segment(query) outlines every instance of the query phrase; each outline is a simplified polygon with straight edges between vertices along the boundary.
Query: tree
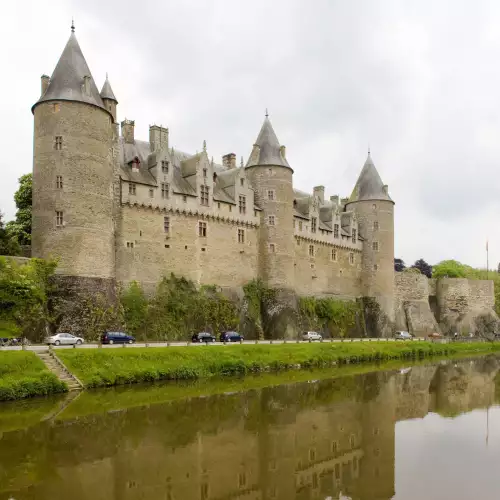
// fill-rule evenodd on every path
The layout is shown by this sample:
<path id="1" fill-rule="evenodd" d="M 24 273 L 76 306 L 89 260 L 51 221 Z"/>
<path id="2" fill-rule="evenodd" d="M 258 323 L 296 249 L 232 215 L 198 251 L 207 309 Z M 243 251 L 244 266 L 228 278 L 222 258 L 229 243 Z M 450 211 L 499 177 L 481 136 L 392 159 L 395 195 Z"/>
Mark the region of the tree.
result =
<path id="1" fill-rule="evenodd" d="M 14 237 L 20 245 L 30 245 L 31 243 L 32 206 L 32 173 L 21 176 L 19 179 L 19 187 L 14 196 L 17 209 L 15 221 L 10 221 L 6 226 L 7 231 L 11 237 Z"/>
<path id="2" fill-rule="evenodd" d="M 11 236 L 8 232 L 4 226 L 3 219 L 3 215 L 4 214 L 0 213 L 0 255 L 17 255 L 20 253 L 20 249 L 16 239 Z"/>
<path id="3" fill-rule="evenodd" d="M 413 264 L 412 268 L 414 268 L 418 269 L 421 273 L 429 278 L 432 278 L 432 266 L 428 264 L 423 258 L 419 259 Z"/>
<path id="4" fill-rule="evenodd" d="M 442 261 L 433 267 L 432 275 L 436 278 L 446 277 L 453 278 L 472 278 L 476 277 L 477 272 L 470 266 L 465 265 L 455 260 L 446 260 Z"/>
<path id="5" fill-rule="evenodd" d="M 130 283 L 129 287 L 122 292 L 120 298 L 124 311 L 126 327 L 132 332 L 137 333 L 145 324 L 147 319 L 148 305 L 148 301 L 140 284 L 135 281 Z"/>
<path id="6" fill-rule="evenodd" d="M 394 268 L 396 272 L 401 272 L 405 270 L 406 268 L 405 264 L 403 260 L 398 258 L 395 258 L 394 261 Z"/>

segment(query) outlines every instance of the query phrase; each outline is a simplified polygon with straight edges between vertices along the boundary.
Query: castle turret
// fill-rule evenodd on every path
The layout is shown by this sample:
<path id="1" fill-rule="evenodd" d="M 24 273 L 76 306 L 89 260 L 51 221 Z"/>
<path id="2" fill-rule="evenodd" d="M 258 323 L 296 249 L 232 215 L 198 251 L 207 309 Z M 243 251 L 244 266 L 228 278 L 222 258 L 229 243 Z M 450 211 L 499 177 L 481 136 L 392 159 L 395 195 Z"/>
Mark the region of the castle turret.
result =
<path id="1" fill-rule="evenodd" d="M 285 148 L 280 145 L 267 114 L 246 166 L 246 173 L 255 192 L 256 203 L 262 208 L 261 217 L 259 259 L 259 275 L 270 287 L 285 289 L 292 289 L 294 285 L 294 267 L 293 194 L 292 179 L 293 171 L 289 165 L 285 156 Z"/>
<path id="2" fill-rule="evenodd" d="M 114 94 L 109 81 L 107 73 L 106 75 L 106 79 L 104 84 L 100 93 L 101 98 L 106 109 L 110 112 L 113 117 L 114 122 L 116 122 L 116 109 L 118 102 Z"/>
<path id="3" fill-rule="evenodd" d="M 114 117 L 103 102 L 77 40 L 72 25 L 72 32 L 43 94 L 33 106 L 34 122 L 33 207 L 32 252 L 35 257 L 46 258 L 59 258 L 58 272 L 62 275 L 106 279 L 113 279 L 115 275 L 114 233 L 112 216 L 113 204 L 113 129 Z"/>
<path id="4" fill-rule="evenodd" d="M 346 211 L 352 210 L 356 212 L 359 224 L 359 234 L 363 239 L 362 264 L 362 292 L 364 296 L 375 298 L 388 318 L 392 321 L 394 317 L 394 203 L 388 193 L 388 187 L 384 185 L 373 162 L 369 152 L 368 156 L 351 196 L 347 202 Z"/>

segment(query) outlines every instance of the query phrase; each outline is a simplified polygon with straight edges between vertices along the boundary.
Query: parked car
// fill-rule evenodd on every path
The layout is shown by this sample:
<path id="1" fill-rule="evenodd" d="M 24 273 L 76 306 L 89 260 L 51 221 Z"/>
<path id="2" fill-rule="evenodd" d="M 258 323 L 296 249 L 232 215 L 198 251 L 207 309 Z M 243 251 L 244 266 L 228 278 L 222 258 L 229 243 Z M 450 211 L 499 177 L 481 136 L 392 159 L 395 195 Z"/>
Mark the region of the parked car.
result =
<path id="1" fill-rule="evenodd" d="M 123 332 L 105 332 L 101 338 L 101 344 L 111 344 L 126 343 L 131 344 L 135 342 L 135 338 L 134 337 Z"/>
<path id="2" fill-rule="evenodd" d="M 245 339 L 244 338 L 244 337 L 237 332 L 233 331 L 229 331 L 227 332 L 223 332 L 220 337 L 220 341 L 223 342 L 239 342 Z"/>
<path id="3" fill-rule="evenodd" d="M 210 333 L 208 332 L 198 332 L 200 333 L 193 334 L 192 339 L 191 339 L 193 343 L 199 343 L 203 342 L 207 343 L 210 342 L 214 342 L 216 341 L 216 337 Z"/>
<path id="4" fill-rule="evenodd" d="M 433 332 L 433 333 L 428 334 L 428 338 L 434 339 L 438 339 L 443 337 L 442 336 L 441 334 L 437 332 Z"/>
<path id="5" fill-rule="evenodd" d="M 306 341 L 316 341 L 314 340 L 321 341 L 322 339 L 322 335 L 316 332 L 312 331 L 307 331 L 309 332 L 304 332 L 302 336 L 302 339 Z"/>
<path id="6" fill-rule="evenodd" d="M 398 331 L 394 334 L 394 338 L 397 340 L 410 340 L 414 337 L 409 332 L 403 331 Z"/>
<path id="7" fill-rule="evenodd" d="M 46 344 L 58 346 L 61 345 L 80 345 L 84 343 L 84 339 L 76 336 L 69 333 L 57 333 L 57 334 L 47 337 L 45 341 Z"/>

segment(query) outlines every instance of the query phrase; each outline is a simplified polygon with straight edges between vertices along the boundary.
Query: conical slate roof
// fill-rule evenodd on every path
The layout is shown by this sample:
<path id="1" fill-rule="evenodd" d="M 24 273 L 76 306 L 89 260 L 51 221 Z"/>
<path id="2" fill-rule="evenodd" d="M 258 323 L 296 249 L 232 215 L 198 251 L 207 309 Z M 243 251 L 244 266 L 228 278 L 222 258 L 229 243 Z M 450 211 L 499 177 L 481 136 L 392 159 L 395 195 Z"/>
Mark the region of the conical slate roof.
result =
<path id="1" fill-rule="evenodd" d="M 247 166 L 264 165 L 282 166 L 290 168 L 290 167 L 286 159 L 282 156 L 278 139 L 274 131 L 268 116 L 266 116 L 263 124 L 257 139 L 255 145 L 259 146 L 259 155 L 251 159 Z"/>
<path id="2" fill-rule="evenodd" d="M 353 202 L 367 200 L 382 200 L 393 201 L 384 189 L 384 185 L 380 176 L 372 160 L 370 153 L 368 153 L 368 156 L 349 200 L 349 202 Z"/>
<path id="3" fill-rule="evenodd" d="M 107 99 L 114 100 L 117 104 L 118 102 L 113 92 L 107 75 L 106 74 L 106 79 L 102 88 L 100 95 L 102 99 Z"/>
<path id="4" fill-rule="evenodd" d="M 33 107 L 42 102 L 57 100 L 62 100 L 83 102 L 97 106 L 106 109 L 103 103 L 100 95 L 79 45 L 73 30 L 69 39 L 52 74 L 48 88 L 44 94 Z M 84 76 L 90 76 L 90 90 L 87 94 L 84 90 Z"/>

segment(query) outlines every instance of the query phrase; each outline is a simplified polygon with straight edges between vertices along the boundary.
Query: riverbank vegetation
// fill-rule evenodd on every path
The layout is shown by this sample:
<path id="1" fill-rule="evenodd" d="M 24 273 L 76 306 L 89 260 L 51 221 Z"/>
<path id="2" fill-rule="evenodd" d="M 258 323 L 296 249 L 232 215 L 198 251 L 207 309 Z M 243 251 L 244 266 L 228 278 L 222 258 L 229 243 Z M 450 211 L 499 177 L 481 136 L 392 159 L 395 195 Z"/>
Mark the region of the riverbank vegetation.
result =
<path id="1" fill-rule="evenodd" d="M 47 369 L 45 365 L 33 352 L 25 351 L 8 351 L 4 352 L 0 352 L 0 401 L 12 400 L 44 395 L 59 393 L 67 391 L 66 385 Z"/>
<path id="2" fill-rule="evenodd" d="M 375 341 L 371 342 L 356 342 L 304 344 L 293 343 L 270 345 L 237 345 L 227 346 L 213 345 L 192 347 L 107 349 L 85 350 L 62 350 L 57 353 L 69 369 L 88 387 L 110 386 L 161 380 L 186 380 L 217 376 L 240 375 L 263 372 L 302 368 L 323 368 L 340 365 L 399 359 L 423 359 L 427 357 L 485 353 L 500 351 L 500 343 L 490 343 L 446 344 L 423 342 L 394 342 Z"/>

